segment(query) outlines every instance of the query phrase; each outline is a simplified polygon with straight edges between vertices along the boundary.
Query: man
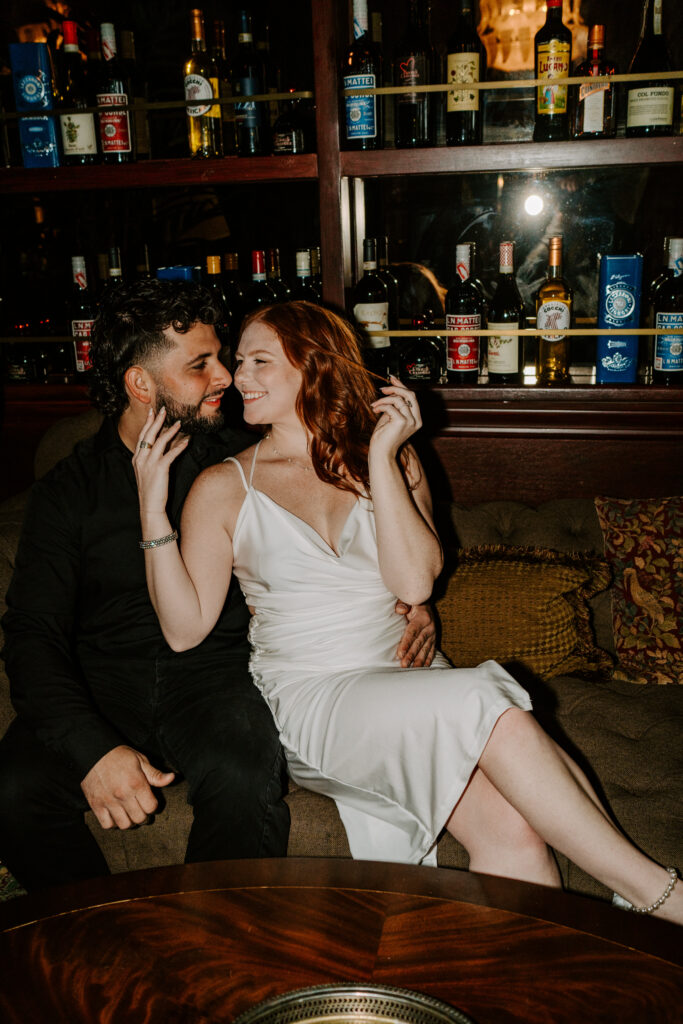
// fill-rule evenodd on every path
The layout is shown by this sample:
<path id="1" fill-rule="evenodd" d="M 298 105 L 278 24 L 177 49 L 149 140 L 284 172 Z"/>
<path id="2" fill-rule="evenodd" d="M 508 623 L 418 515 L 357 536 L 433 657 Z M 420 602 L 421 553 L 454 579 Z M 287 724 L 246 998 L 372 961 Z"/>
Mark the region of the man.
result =
<path id="1" fill-rule="evenodd" d="M 149 409 L 166 408 L 169 421 L 178 420 L 191 441 L 173 468 L 168 504 L 169 520 L 177 529 L 184 500 L 198 472 L 253 443 L 252 436 L 224 427 L 220 401 L 232 378 L 222 363 L 214 326 L 220 314 L 207 292 L 199 286 L 150 280 L 117 289 L 103 302 L 92 337 L 93 401 L 107 416 L 97 435 L 80 443 L 72 454 L 33 487 L 4 616 L 5 658 L 17 717 L 0 744 L 0 858 L 28 890 L 108 873 L 101 851 L 84 822 L 84 811 L 91 807 L 103 828 L 128 828 L 145 822 L 158 806 L 155 790 L 171 784 L 177 773 L 188 779 L 193 818 L 185 861 L 286 855 L 289 819 L 284 799 L 284 760 L 271 714 L 248 674 L 248 610 L 234 580 L 215 629 L 198 647 L 173 654 L 163 638 L 147 592 L 132 455 Z M 409 619 L 402 645 L 403 664 L 428 664 L 433 654 L 434 629 L 428 612 L 402 607 Z"/>

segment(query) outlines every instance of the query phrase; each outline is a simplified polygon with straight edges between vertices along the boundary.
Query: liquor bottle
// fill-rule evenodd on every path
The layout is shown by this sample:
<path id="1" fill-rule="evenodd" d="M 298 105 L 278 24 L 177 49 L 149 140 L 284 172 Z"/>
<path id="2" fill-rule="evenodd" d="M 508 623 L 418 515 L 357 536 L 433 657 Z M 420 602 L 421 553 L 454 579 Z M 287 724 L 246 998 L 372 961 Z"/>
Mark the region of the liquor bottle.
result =
<path id="1" fill-rule="evenodd" d="M 232 252 L 224 254 L 223 265 L 223 279 L 225 292 L 227 300 L 233 309 L 240 312 L 240 319 L 243 314 L 246 291 L 239 269 L 239 257 L 238 253 Z"/>
<path id="2" fill-rule="evenodd" d="M 191 157 L 202 158 L 219 157 L 223 155 L 221 107 L 211 101 L 219 98 L 219 73 L 213 58 L 207 53 L 203 14 L 200 9 L 191 9 L 191 54 L 184 66 L 184 93 L 186 101 L 192 100 L 198 102 L 186 108 L 188 137 L 190 153 Z"/>
<path id="3" fill-rule="evenodd" d="M 265 155 L 269 150 L 268 128 L 268 119 L 265 102 L 261 101 L 252 101 L 249 97 L 264 93 L 263 68 L 261 58 L 254 44 L 251 15 L 245 10 L 241 10 L 239 16 L 239 27 L 238 42 L 233 63 L 233 95 L 242 97 L 239 103 L 235 103 L 235 125 L 238 156 L 252 156 Z"/>
<path id="4" fill-rule="evenodd" d="M 523 301 L 517 286 L 514 274 L 514 241 L 505 241 L 500 243 L 499 254 L 499 275 L 496 289 L 490 305 L 488 320 L 488 329 L 500 331 L 499 335 L 488 337 L 488 374 L 489 384 L 496 386 L 519 386 L 523 384 L 524 359 L 523 337 L 504 333 L 507 329 L 512 328 L 521 329 L 525 328 L 525 314 Z"/>
<path id="5" fill-rule="evenodd" d="M 273 124 L 272 135 L 272 149 L 274 154 L 297 154 L 311 151 L 307 136 L 307 129 L 308 125 L 305 112 L 301 105 L 303 101 L 299 99 L 293 98 L 283 102 L 281 112 Z M 289 92 L 295 92 L 292 88 Z"/>
<path id="6" fill-rule="evenodd" d="M 322 299 L 322 284 L 321 261 L 321 251 L 320 246 L 315 246 L 310 249 L 311 261 L 311 282 L 317 293 L 319 303 Z"/>
<path id="7" fill-rule="evenodd" d="M 380 87 L 382 83 L 382 60 L 381 51 L 372 40 L 368 23 L 368 0 L 353 0 L 353 39 L 344 59 L 342 76 L 343 88 L 357 90 Z M 356 150 L 374 150 L 383 148 L 383 128 L 382 105 L 376 95 L 357 96 L 352 93 L 344 96 L 344 119 L 346 148 Z"/>
<path id="8" fill-rule="evenodd" d="M 671 135 L 673 131 L 674 82 L 653 79 L 628 84 L 627 103 L 626 135 L 633 137 L 656 135 Z M 629 73 L 640 73 L 668 71 L 672 69 L 663 33 L 662 0 L 644 0 L 641 34 L 629 68 Z"/>
<path id="9" fill-rule="evenodd" d="M 267 282 L 269 286 L 275 294 L 276 301 L 283 302 L 292 298 L 292 293 L 290 288 L 283 279 L 281 275 L 280 256 L 278 248 L 269 248 L 267 251 Z"/>
<path id="10" fill-rule="evenodd" d="M 137 160 L 150 158 L 151 152 L 149 120 L 146 105 L 149 98 L 147 82 L 141 73 L 136 54 L 134 32 L 130 29 L 121 29 L 120 34 L 120 42 L 121 58 L 125 73 L 130 84 L 133 106 L 133 118 Z"/>
<path id="11" fill-rule="evenodd" d="M 409 0 L 409 15 L 405 33 L 399 45 L 394 68 L 395 85 L 407 88 L 431 84 L 431 49 L 425 21 L 418 6 L 420 0 Z M 395 116 L 394 120 L 395 144 L 397 148 L 416 148 L 434 145 L 432 120 L 428 93 L 406 92 L 395 96 Z"/>
<path id="12" fill-rule="evenodd" d="M 211 292 L 221 311 L 219 320 L 215 325 L 215 330 L 220 342 L 225 348 L 229 348 L 234 338 L 235 325 L 232 314 L 224 289 L 221 273 L 221 259 L 219 255 L 213 255 L 206 258 L 206 286 Z"/>
<path id="13" fill-rule="evenodd" d="M 387 286 L 377 273 L 377 262 L 376 239 L 366 237 L 363 241 L 363 274 L 356 283 L 352 291 L 351 304 L 354 318 L 361 328 L 364 360 L 369 369 L 381 376 L 387 377 L 392 367 L 391 339 L 373 332 L 389 330 L 389 298 Z"/>
<path id="14" fill-rule="evenodd" d="M 557 80 L 568 77 L 571 64 L 571 51 L 572 37 L 570 29 L 562 23 L 562 0 L 546 0 L 547 8 L 546 21 L 536 34 L 534 41 L 536 78 L 547 80 L 547 84 L 537 87 L 534 135 L 534 141 L 544 141 L 567 140 L 569 135 L 568 90 L 567 85 L 557 84 Z"/>
<path id="15" fill-rule="evenodd" d="M 219 95 L 221 99 L 232 97 L 232 84 L 229 64 L 227 59 L 225 22 L 221 19 L 214 19 L 212 27 L 212 43 L 210 53 L 217 69 L 219 86 Z M 234 104 L 230 103 L 221 104 L 221 113 L 223 144 L 223 151 L 225 155 L 237 155 L 237 144 L 235 126 L 235 113 Z"/>
<path id="16" fill-rule="evenodd" d="M 438 339 L 431 337 L 421 337 L 417 334 L 414 338 L 407 339 L 407 343 L 403 346 L 399 360 L 399 377 L 406 386 L 416 388 L 432 386 L 441 382 L 442 375 L 443 355 Z M 433 310 L 425 310 L 422 315 L 412 319 L 412 327 L 417 331 L 430 331 L 434 329 Z"/>
<path id="17" fill-rule="evenodd" d="M 386 283 L 389 299 L 389 330 L 397 330 L 399 326 L 399 304 L 400 298 L 398 281 L 389 266 L 388 249 L 388 236 L 382 234 L 376 238 L 377 246 L 377 275 Z"/>
<path id="18" fill-rule="evenodd" d="M 115 28 L 114 24 L 105 22 L 100 25 L 100 35 L 102 63 L 96 101 L 98 108 L 99 136 L 102 158 L 105 163 L 125 163 L 135 160 L 135 149 L 133 125 L 129 111 L 119 109 L 128 105 L 131 98 L 130 88 L 125 75 L 125 71 L 118 59 Z"/>
<path id="19" fill-rule="evenodd" d="M 123 283 L 122 267 L 120 250 L 118 246 L 113 246 L 108 249 L 107 254 L 107 273 L 106 282 L 103 289 L 102 296 L 106 292 L 118 287 Z"/>
<path id="20" fill-rule="evenodd" d="M 659 286 L 654 297 L 654 326 L 661 330 L 683 329 L 683 238 L 669 238 L 669 269 L 672 273 Z M 667 334 L 655 335 L 652 383 L 657 386 L 683 386 L 683 335 Z"/>
<path id="21" fill-rule="evenodd" d="M 573 292 L 562 276 L 562 236 L 553 236 L 549 243 L 549 273 L 536 294 L 536 328 L 541 329 L 563 330 L 571 327 L 572 315 Z M 570 383 L 570 351 L 569 338 L 565 335 L 549 335 L 537 336 L 536 363 L 537 384 L 546 386 L 559 385 Z"/>
<path id="22" fill-rule="evenodd" d="M 267 280 L 264 250 L 253 250 L 251 254 L 252 260 L 252 270 L 251 285 L 245 294 L 245 312 L 250 312 L 258 307 L 272 304 L 277 301 L 275 294 L 268 284 Z"/>
<path id="23" fill-rule="evenodd" d="M 479 90 L 466 89 L 467 82 L 477 82 L 485 78 L 485 53 L 474 24 L 473 14 L 474 0 L 459 0 L 459 11 L 454 30 L 447 43 L 447 82 L 453 87 L 447 93 L 446 116 L 446 140 L 448 145 L 468 145 L 482 143 L 482 102 Z"/>
<path id="24" fill-rule="evenodd" d="M 478 381 L 480 354 L 480 337 L 477 332 L 481 329 L 484 313 L 484 303 L 478 290 L 470 279 L 471 252 L 469 243 L 456 245 L 456 275 L 454 284 L 447 292 L 445 301 L 447 340 L 447 375 L 449 384 L 461 386 L 475 386 Z"/>
<path id="25" fill-rule="evenodd" d="M 307 248 L 301 248 L 296 250 L 295 258 L 296 270 L 296 278 L 292 288 L 291 299 L 304 300 L 315 303 L 319 303 L 319 296 L 317 291 L 313 284 L 312 278 L 310 250 Z"/>
<path id="26" fill-rule="evenodd" d="M 151 266 L 149 247 L 148 243 L 144 242 L 141 246 L 138 252 L 138 258 L 136 264 L 136 280 L 146 280 L 153 278 Z"/>
<path id="27" fill-rule="evenodd" d="M 572 87 L 572 134 L 575 139 L 615 137 L 616 132 L 616 87 L 609 83 L 584 84 Z M 577 66 L 574 72 L 575 76 L 610 76 L 616 73 L 616 67 L 604 58 L 605 25 L 592 25 L 589 32 L 587 58 Z"/>
<path id="28" fill-rule="evenodd" d="M 86 264 L 84 256 L 75 256 L 71 259 L 73 283 L 72 296 L 70 306 L 70 331 L 74 340 L 75 364 L 77 373 L 83 373 L 91 369 L 90 350 L 90 340 L 95 314 L 95 300 L 88 287 Z"/>
<path id="29" fill-rule="evenodd" d="M 66 166 L 95 164 L 100 160 L 94 114 L 77 112 L 91 105 L 89 101 L 86 67 L 78 45 L 78 27 L 76 21 L 66 20 L 61 24 L 64 39 L 59 70 L 60 94 L 60 105 L 70 111 L 60 115 L 60 121 L 63 155 L 63 161 Z"/>

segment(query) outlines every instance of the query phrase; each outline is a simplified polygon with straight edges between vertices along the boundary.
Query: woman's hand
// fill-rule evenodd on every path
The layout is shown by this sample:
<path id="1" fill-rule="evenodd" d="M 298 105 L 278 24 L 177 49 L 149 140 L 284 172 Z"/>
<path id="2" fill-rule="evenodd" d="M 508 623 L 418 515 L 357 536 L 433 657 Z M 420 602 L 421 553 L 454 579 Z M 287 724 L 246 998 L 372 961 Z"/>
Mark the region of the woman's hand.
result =
<path id="1" fill-rule="evenodd" d="M 178 436 L 180 421 L 176 422 L 170 426 L 162 429 L 167 411 L 163 407 L 154 418 L 151 408 L 145 423 L 138 437 L 132 461 L 137 483 L 141 513 L 165 513 L 168 496 L 168 486 L 170 465 L 187 446 L 190 438 Z"/>
<path id="2" fill-rule="evenodd" d="M 383 397 L 372 403 L 373 410 L 381 414 L 371 435 L 370 448 L 375 452 L 381 450 L 395 457 L 402 445 L 421 427 L 422 423 L 418 402 L 413 392 L 402 385 L 398 378 L 390 375 L 391 385 L 382 387 Z"/>

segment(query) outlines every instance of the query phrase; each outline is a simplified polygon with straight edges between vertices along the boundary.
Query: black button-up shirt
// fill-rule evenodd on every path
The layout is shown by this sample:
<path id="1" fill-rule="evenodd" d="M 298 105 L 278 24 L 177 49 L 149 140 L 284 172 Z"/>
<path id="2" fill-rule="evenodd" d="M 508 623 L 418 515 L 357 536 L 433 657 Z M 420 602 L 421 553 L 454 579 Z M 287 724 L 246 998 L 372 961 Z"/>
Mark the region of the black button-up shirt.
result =
<path id="1" fill-rule="evenodd" d="M 121 703 L 151 709 L 155 681 L 164 673 L 183 672 L 191 685 L 192 676 L 220 652 L 243 653 L 246 666 L 248 613 L 237 583 L 233 578 L 224 608 L 212 633 L 196 649 L 174 654 L 164 640 L 146 585 L 137 489 L 129 449 L 122 443 L 114 420 L 105 420 L 97 435 L 78 443 L 73 453 L 33 486 L 7 599 L 8 609 L 2 621 L 5 634 L 4 654 L 15 710 L 47 746 L 79 767 L 84 776 L 105 753 L 127 740 L 119 731 L 109 695 L 113 689 Z M 172 525 L 178 527 L 183 502 L 197 473 L 254 443 L 248 434 L 226 428 L 217 435 L 197 435 L 173 465 L 167 509 Z"/>

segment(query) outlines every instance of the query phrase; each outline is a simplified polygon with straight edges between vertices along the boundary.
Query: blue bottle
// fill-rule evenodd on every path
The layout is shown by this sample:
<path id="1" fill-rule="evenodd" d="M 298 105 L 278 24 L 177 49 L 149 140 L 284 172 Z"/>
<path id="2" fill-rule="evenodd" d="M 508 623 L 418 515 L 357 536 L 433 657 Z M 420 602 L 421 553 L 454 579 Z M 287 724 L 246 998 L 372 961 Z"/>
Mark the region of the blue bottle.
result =
<path id="1" fill-rule="evenodd" d="M 640 316 L 643 257 L 639 254 L 614 256 L 602 255 L 600 262 L 598 313 L 598 329 L 635 328 L 640 327 Z M 637 376 L 639 335 L 601 335 L 597 338 L 596 361 L 596 380 L 598 384 L 635 383 Z"/>

